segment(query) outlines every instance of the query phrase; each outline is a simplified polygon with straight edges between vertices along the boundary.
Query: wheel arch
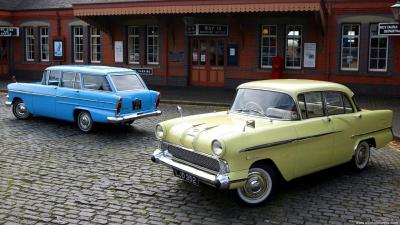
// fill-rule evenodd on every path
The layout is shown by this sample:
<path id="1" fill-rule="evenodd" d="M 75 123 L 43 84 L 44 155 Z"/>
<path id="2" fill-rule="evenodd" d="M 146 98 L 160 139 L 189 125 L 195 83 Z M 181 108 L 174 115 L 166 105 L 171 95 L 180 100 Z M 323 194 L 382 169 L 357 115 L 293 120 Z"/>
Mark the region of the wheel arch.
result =
<path id="1" fill-rule="evenodd" d="M 271 167 L 274 171 L 275 172 L 278 179 L 278 181 L 287 181 L 283 176 L 281 172 L 273 160 L 269 158 L 265 159 L 264 159 L 253 162 L 249 168 L 262 167 L 263 165 L 267 165 Z"/>
<path id="2" fill-rule="evenodd" d="M 363 142 L 367 142 L 370 147 L 374 147 L 374 149 L 377 145 L 376 146 L 376 141 L 374 137 L 365 137 L 367 138 L 362 138 L 357 141 L 353 149 L 353 154 L 351 155 L 354 155 L 357 148 L 359 144 Z"/>
<path id="3" fill-rule="evenodd" d="M 12 104 L 13 104 L 18 100 L 22 100 L 20 101 L 24 102 L 22 98 L 18 96 L 15 96 L 12 100 Z"/>
<path id="4" fill-rule="evenodd" d="M 74 122 L 78 122 L 77 121 L 78 114 L 82 111 L 85 111 L 89 113 L 91 115 L 93 114 L 90 112 L 91 111 L 85 108 L 82 108 L 78 107 L 80 108 L 75 108 L 73 111 L 73 116 Z"/>

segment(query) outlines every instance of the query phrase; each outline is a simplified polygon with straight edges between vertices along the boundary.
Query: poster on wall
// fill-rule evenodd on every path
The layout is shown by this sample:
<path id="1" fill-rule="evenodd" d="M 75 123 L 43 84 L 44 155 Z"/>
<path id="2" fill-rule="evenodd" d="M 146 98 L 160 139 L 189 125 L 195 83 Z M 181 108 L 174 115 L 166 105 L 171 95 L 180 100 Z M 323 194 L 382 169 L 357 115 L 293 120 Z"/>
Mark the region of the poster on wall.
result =
<path id="1" fill-rule="evenodd" d="M 56 39 L 54 40 L 53 41 L 53 50 L 54 48 L 53 55 L 53 60 L 62 61 L 64 58 L 63 44 L 63 40 L 61 39 Z"/>
<path id="2" fill-rule="evenodd" d="M 115 63 L 123 63 L 123 41 L 115 41 L 114 45 L 115 55 Z"/>
<path id="3" fill-rule="evenodd" d="M 315 68 L 316 66 L 316 50 L 317 46 L 316 43 L 304 43 L 304 67 L 307 68 Z"/>

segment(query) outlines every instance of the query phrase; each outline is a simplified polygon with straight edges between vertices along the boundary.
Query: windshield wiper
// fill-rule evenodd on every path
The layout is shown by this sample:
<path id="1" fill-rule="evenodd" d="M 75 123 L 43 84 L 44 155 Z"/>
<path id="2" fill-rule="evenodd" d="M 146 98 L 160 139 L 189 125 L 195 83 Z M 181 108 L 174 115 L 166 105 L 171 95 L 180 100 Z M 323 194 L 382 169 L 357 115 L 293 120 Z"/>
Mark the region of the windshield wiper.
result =
<path id="1" fill-rule="evenodd" d="M 238 112 L 253 112 L 263 116 L 267 116 L 265 114 L 259 111 L 251 109 L 236 109 L 233 111 Z"/>

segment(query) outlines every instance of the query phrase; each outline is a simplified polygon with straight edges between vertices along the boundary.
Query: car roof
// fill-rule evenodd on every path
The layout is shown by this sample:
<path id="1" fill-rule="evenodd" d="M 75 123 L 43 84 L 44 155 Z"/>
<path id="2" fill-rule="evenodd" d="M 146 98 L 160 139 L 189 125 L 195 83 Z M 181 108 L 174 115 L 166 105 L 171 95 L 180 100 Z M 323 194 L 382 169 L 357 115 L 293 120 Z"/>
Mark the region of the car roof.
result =
<path id="1" fill-rule="evenodd" d="M 105 75 L 109 73 L 115 73 L 122 72 L 126 73 L 127 72 L 134 73 L 136 72 L 130 69 L 117 67 L 103 66 L 83 65 L 61 65 L 59 66 L 52 66 L 47 68 L 46 70 L 58 70 L 71 71 L 83 73 L 89 73 L 95 75 Z"/>
<path id="2" fill-rule="evenodd" d="M 295 97 L 300 93 L 315 91 L 340 91 L 345 93 L 351 97 L 354 93 L 347 87 L 343 85 L 336 83 L 324 81 L 311 80 L 301 79 L 276 79 L 272 80 L 268 80 L 256 81 L 245 83 L 239 86 L 238 89 L 244 88 L 255 89 L 268 90 L 282 92 L 289 94 Z"/>

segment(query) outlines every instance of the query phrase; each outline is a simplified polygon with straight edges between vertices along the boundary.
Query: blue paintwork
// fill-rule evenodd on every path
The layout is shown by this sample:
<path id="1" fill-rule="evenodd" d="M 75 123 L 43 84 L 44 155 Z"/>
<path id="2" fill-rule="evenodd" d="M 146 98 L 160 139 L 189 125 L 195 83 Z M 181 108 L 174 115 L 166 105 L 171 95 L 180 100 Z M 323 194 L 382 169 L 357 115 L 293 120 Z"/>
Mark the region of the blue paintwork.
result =
<path id="1" fill-rule="evenodd" d="M 100 66 L 67 65 L 69 66 L 55 66 L 47 68 L 46 71 L 50 71 L 55 70 L 65 72 L 74 72 L 82 74 L 86 74 L 102 76 L 106 77 L 113 91 L 107 91 L 84 89 L 77 89 L 47 85 L 40 82 L 36 83 L 13 83 L 8 85 L 8 101 L 13 102 L 18 98 L 22 99 L 26 107 L 32 114 L 64 120 L 71 121 L 75 121 L 74 115 L 74 111 L 79 110 L 85 110 L 89 111 L 94 122 L 108 123 L 108 117 L 119 117 L 133 115 L 139 113 L 151 113 L 157 111 L 156 103 L 159 93 L 148 89 L 144 82 L 137 73 L 129 69 L 113 67 Z M 145 89 L 141 90 L 124 91 L 118 92 L 114 86 L 110 77 L 110 75 L 122 75 L 131 74 L 134 76 L 138 76 Z M 133 110 L 132 102 L 136 99 L 142 100 L 142 108 L 139 110 Z M 116 108 L 119 97 L 123 98 L 121 111 L 120 115 L 116 115 Z"/>

